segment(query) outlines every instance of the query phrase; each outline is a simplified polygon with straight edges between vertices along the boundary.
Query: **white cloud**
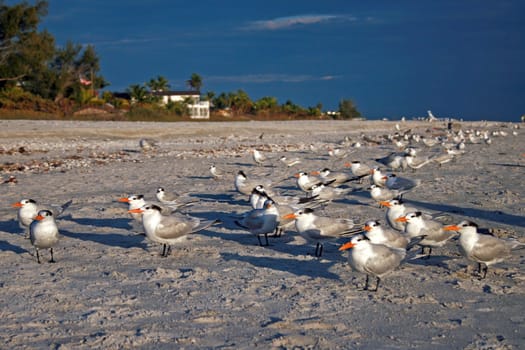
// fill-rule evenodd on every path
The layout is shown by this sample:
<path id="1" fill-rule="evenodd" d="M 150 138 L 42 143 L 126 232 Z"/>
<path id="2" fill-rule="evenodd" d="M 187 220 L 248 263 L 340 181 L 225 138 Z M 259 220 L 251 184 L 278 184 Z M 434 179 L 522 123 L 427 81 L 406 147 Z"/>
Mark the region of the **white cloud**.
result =
<path id="1" fill-rule="evenodd" d="M 249 30 L 277 30 L 284 29 L 299 25 L 310 25 L 323 23 L 327 22 L 338 21 L 354 21 L 357 19 L 352 16 L 330 15 L 295 15 L 297 16 L 281 17 L 268 20 L 254 21 L 249 23 L 242 29 Z"/>
<path id="2" fill-rule="evenodd" d="M 282 82 L 289 83 L 297 83 L 309 81 L 319 81 L 334 80 L 340 78 L 339 76 L 329 75 L 322 76 L 302 75 L 273 74 L 272 74 L 247 74 L 249 75 L 227 76 L 213 76 L 205 77 L 206 81 L 220 82 L 239 83 L 253 83 L 257 84 L 268 83 Z"/>

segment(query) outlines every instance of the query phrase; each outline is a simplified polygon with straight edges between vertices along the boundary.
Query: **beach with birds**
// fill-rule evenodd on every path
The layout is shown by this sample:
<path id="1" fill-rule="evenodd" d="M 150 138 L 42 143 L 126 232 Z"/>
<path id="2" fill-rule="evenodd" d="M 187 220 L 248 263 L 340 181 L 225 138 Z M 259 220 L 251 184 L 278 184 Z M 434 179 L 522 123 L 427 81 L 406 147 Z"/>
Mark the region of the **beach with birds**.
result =
<path id="1" fill-rule="evenodd" d="M 329 120 L 218 122 L 121 122 L 0 120 L 0 269 L 0 343 L 2 348 L 105 349 L 149 348 L 154 349 L 521 349 L 525 343 L 525 128 L 523 123 L 480 121 L 433 120 Z"/>

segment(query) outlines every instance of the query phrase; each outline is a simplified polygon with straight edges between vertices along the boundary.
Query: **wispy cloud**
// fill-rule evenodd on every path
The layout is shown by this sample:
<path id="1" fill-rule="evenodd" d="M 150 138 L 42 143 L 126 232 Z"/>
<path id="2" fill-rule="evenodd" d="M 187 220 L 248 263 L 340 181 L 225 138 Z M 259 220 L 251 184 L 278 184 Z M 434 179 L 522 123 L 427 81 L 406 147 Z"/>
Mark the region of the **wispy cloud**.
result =
<path id="1" fill-rule="evenodd" d="M 346 15 L 347 16 L 337 15 L 332 15 L 319 14 L 315 15 L 301 15 L 282 17 L 266 20 L 254 21 L 249 23 L 241 29 L 248 30 L 279 30 L 301 25 L 312 25 L 337 21 L 356 21 L 357 17 Z"/>
<path id="2" fill-rule="evenodd" d="M 306 74 L 302 75 L 273 74 L 272 74 L 247 74 L 249 75 L 226 76 L 212 76 L 206 77 L 206 81 L 218 82 L 227 83 L 250 83 L 259 84 L 280 82 L 289 83 L 298 83 L 310 81 L 320 81 L 335 80 L 340 78 L 340 76 L 334 75 L 315 76 Z"/>

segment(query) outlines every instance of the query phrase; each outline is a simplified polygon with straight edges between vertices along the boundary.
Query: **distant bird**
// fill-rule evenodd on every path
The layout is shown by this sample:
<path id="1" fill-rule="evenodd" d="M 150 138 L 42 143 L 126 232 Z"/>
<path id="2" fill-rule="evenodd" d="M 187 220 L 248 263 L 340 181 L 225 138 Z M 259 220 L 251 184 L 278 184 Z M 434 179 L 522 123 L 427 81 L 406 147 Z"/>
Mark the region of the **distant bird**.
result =
<path id="1" fill-rule="evenodd" d="M 398 199 L 402 196 L 403 192 L 396 190 L 392 190 L 387 188 L 383 188 L 378 186 L 374 184 L 372 184 L 369 188 L 369 192 L 372 199 L 376 202 L 381 205 L 382 202 L 387 201 L 394 199 Z"/>
<path id="2" fill-rule="evenodd" d="M 328 150 L 328 155 L 333 158 L 342 159 L 349 155 L 349 152 L 340 148 L 333 148 L 329 147 Z"/>
<path id="3" fill-rule="evenodd" d="M 41 262 L 39 252 L 40 249 L 49 249 L 50 251 L 51 258 L 49 262 L 54 263 L 53 248 L 59 241 L 59 233 L 57 225 L 55 221 L 53 213 L 49 210 L 40 210 L 30 225 L 30 240 L 36 251 L 37 260 L 40 265 Z"/>
<path id="4" fill-rule="evenodd" d="M 191 205 L 199 201 L 196 199 L 189 198 L 176 192 L 167 192 L 164 187 L 158 187 L 156 191 L 156 197 L 160 203 L 166 205 L 175 210 Z"/>
<path id="5" fill-rule="evenodd" d="M 197 218 L 187 216 L 183 217 L 169 216 L 161 214 L 161 208 L 153 204 L 147 204 L 140 208 L 129 210 L 131 214 L 142 214 L 142 220 L 147 238 L 163 245 L 163 250 L 161 256 L 165 257 L 169 255 L 172 245 L 180 241 L 190 234 L 204 230 L 217 223 L 219 220 L 210 220 L 202 221 Z"/>
<path id="6" fill-rule="evenodd" d="M 39 205 L 35 200 L 30 198 L 26 198 L 12 204 L 12 206 L 19 209 L 17 215 L 18 222 L 20 227 L 24 230 L 26 238 L 29 238 L 29 226 L 34 220 L 40 210 L 46 209 L 52 212 L 53 216 L 56 217 L 60 216 L 72 203 L 72 200 L 70 200 L 65 203 L 61 205 Z"/>
<path id="7" fill-rule="evenodd" d="M 299 189 L 309 194 L 312 190 L 312 186 L 314 185 L 318 185 L 323 183 L 321 179 L 317 177 L 308 175 L 308 173 L 304 172 L 299 172 L 294 175 L 297 179 L 296 183 Z"/>
<path id="8" fill-rule="evenodd" d="M 224 177 L 225 176 L 225 172 L 219 168 L 214 164 L 212 164 L 209 169 L 212 176 L 215 180 L 218 180 Z"/>
<path id="9" fill-rule="evenodd" d="M 345 167 L 350 167 L 350 169 L 353 175 L 360 178 L 363 178 L 370 175 L 372 170 L 368 165 L 364 164 L 359 161 L 353 161 L 349 163 L 345 163 Z"/>
<path id="10" fill-rule="evenodd" d="M 361 229 L 356 225 L 352 219 L 336 218 L 315 215 L 313 210 L 309 208 L 305 208 L 284 216 L 285 219 L 295 219 L 295 225 L 298 233 L 309 242 L 316 243 L 315 256 L 317 257 L 321 257 L 323 250 L 323 242 L 334 240 L 343 236 L 360 232 Z"/>
<path id="11" fill-rule="evenodd" d="M 158 142 L 155 140 L 153 139 L 143 138 L 139 140 L 139 145 L 143 152 L 146 152 L 156 150 L 158 146 Z"/>
<path id="12" fill-rule="evenodd" d="M 456 225 L 445 226 L 443 230 L 450 231 L 455 231 L 460 233 L 459 241 L 462 254 L 468 259 L 478 263 L 478 269 L 481 279 L 485 278 L 490 265 L 496 264 L 502 262 L 511 256 L 513 250 L 521 249 L 525 248 L 525 244 L 515 240 L 506 240 L 498 238 L 489 234 L 485 234 L 478 232 L 478 225 L 471 221 L 465 220 Z"/>
<path id="13" fill-rule="evenodd" d="M 291 167 L 293 166 L 301 163 L 301 161 L 299 158 L 295 157 L 291 158 L 287 158 L 287 157 L 283 155 L 280 159 L 281 163 L 287 166 L 287 167 Z"/>
<path id="14" fill-rule="evenodd" d="M 386 180 L 385 185 L 388 189 L 392 190 L 396 190 L 403 193 L 410 191 L 415 188 L 421 184 L 421 180 L 417 179 L 412 179 L 404 177 L 397 176 L 396 174 L 386 174 Z"/>
<path id="15" fill-rule="evenodd" d="M 272 182 L 265 179 L 248 179 L 247 175 L 243 170 L 239 170 L 235 178 L 234 182 L 234 186 L 237 191 L 242 194 L 247 195 L 251 195 L 253 189 L 258 185 L 266 185 Z"/>
<path id="16" fill-rule="evenodd" d="M 375 161 L 382 164 L 388 168 L 392 170 L 400 170 L 398 169 L 404 170 L 408 167 L 407 166 L 405 158 L 405 153 L 404 153 L 393 152 L 388 155 L 381 158 L 376 158 Z"/>
<path id="17" fill-rule="evenodd" d="M 267 157 L 260 151 L 256 149 L 253 149 L 252 152 L 253 159 L 256 164 L 260 166 L 265 164 L 264 163 L 267 161 Z"/>
<path id="18" fill-rule="evenodd" d="M 365 235 L 359 234 L 352 237 L 351 241 L 344 244 L 338 249 L 341 251 L 352 249 L 348 257 L 348 261 L 352 268 L 357 271 L 366 274 L 366 278 L 364 290 L 369 290 L 369 274 L 377 278 L 375 289 L 370 289 L 372 291 L 377 291 L 382 278 L 390 273 L 397 268 L 406 257 L 406 250 L 401 248 L 393 248 L 383 244 L 372 243 Z"/>
<path id="19" fill-rule="evenodd" d="M 269 246 L 268 238 L 268 234 L 273 233 L 276 231 L 279 220 L 279 212 L 273 200 L 269 199 L 264 202 L 263 208 L 259 209 L 253 209 L 246 213 L 241 220 L 235 220 L 235 223 L 239 226 L 247 230 L 258 237 L 259 245 L 263 246 L 259 235 L 264 235 L 266 246 Z"/>
<path id="20" fill-rule="evenodd" d="M 310 173 L 315 176 L 319 176 L 324 184 L 329 184 L 332 186 L 339 186 L 346 183 L 359 180 L 359 178 L 350 173 L 339 171 L 333 171 L 328 168 L 324 168 L 321 170 Z"/>

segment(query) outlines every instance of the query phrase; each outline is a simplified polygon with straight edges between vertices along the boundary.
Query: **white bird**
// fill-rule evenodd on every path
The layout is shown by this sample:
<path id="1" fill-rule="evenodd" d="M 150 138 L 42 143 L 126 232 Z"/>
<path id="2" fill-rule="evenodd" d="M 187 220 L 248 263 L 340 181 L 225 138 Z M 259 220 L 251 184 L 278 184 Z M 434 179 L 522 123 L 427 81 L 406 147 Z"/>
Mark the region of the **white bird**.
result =
<path id="1" fill-rule="evenodd" d="M 331 241 L 341 237 L 342 236 L 359 232 L 360 228 L 356 225 L 352 219 L 337 218 L 315 215 L 313 209 L 309 208 L 305 208 L 284 216 L 285 219 L 295 219 L 295 225 L 298 233 L 309 242 L 316 243 L 315 256 L 320 257 L 323 251 L 323 243 L 327 241 Z"/>
<path id="2" fill-rule="evenodd" d="M 293 166 L 301 163 L 301 161 L 300 159 L 296 157 L 292 158 L 287 158 L 287 157 L 283 155 L 280 159 L 281 162 L 288 167 L 292 167 Z"/>
<path id="3" fill-rule="evenodd" d="M 267 158 L 262 152 L 256 149 L 253 149 L 252 152 L 253 159 L 256 164 L 259 165 L 263 165 Z"/>
<path id="4" fill-rule="evenodd" d="M 397 169 L 405 170 L 407 166 L 405 158 L 405 153 L 404 153 L 393 152 L 388 155 L 381 158 L 376 158 L 375 161 L 380 163 L 384 165 L 392 170 L 399 170 Z"/>
<path id="5" fill-rule="evenodd" d="M 143 138 L 139 140 L 139 145 L 141 149 L 145 152 L 155 150 L 158 146 L 158 144 L 156 140 L 145 138 Z"/>
<path id="6" fill-rule="evenodd" d="M 370 172 L 372 176 L 372 183 L 377 186 L 380 187 L 385 187 L 386 181 L 386 174 L 385 174 L 377 167 L 373 168 L 372 168 Z"/>
<path id="7" fill-rule="evenodd" d="M 268 193 L 271 194 L 273 193 L 269 189 L 273 181 L 266 179 L 258 179 L 248 178 L 245 172 L 241 170 L 239 170 L 235 178 L 234 182 L 234 186 L 237 191 L 242 194 L 249 196 L 257 185 L 264 185 Z"/>
<path id="8" fill-rule="evenodd" d="M 134 194 L 127 197 L 122 197 L 118 199 L 119 202 L 128 203 L 128 211 L 131 215 L 134 220 L 139 223 L 142 223 L 142 214 L 138 213 L 130 212 L 130 210 L 137 209 L 142 207 L 147 204 L 146 203 L 146 202 L 143 195 L 139 194 Z"/>
<path id="9" fill-rule="evenodd" d="M 197 218 L 187 216 L 183 217 L 169 216 L 160 214 L 162 209 L 158 206 L 153 204 L 147 204 L 140 208 L 129 210 L 131 214 L 142 214 L 142 221 L 147 238 L 163 245 L 163 250 L 161 256 L 167 257 L 171 249 L 171 245 L 183 240 L 186 236 L 206 229 L 220 221 L 216 220 L 210 220 L 202 221 Z"/>
<path id="10" fill-rule="evenodd" d="M 30 225 L 30 240 L 35 249 L 38 263 L 40 263 L 39 249 L 49 249 L 51 257 L 50 262 L 54 263 L 53 248 L 59 241 L 59 232 L 52 211 L 43 209 L 39 211 Z"/>
<path id="11" fill-rule="evenodd" d="M 19 209 L 17 213 L 17 218 L 20 227 L 24 230 L 26 238 L 29 238 L 29 227 L 40 210 L 44 210 L 45 209 L 51 211 L 55 217 L 60 216 L 72 203 L 72 199 L 61 205 L 43 205 L 45 206 L 40 205 L 34 200 L 30 198 L 26 198 L 12 204 L 12 206 Z"/>
<path id="12" fill-rule="evenodd" d="M 382 226 L 378 221 L 374 220 L 366 221 L 364 228 L 366 237 L 374 244 L 383 244 L 389 247 L 396 248 L 400 248 L 407 249 L 411 240 L 405 235 L 401 233 Z"/>
<path id="13" fill-rule="evenodd" d="M 425 248 L 429 247 L 427 258 L 430 257 L 433 247 L 440 247 L 446 244 L 454 235 L 444 230 L 444 225 L 441 223 L 432 219 L 424 218 L 422 212 L 418 211 L 414 212 L 411 212 L 396 219 L 396 221 L 406 222 L 405 231 L 404 231 L 411 239 L 420 236 L 425 236 L 418 244 L 422 247 L 422 254 L 424 254 Z"/>
<path id="14" fill-rule="evenodd" d="M 353 175 L 360 178 L 363 178 L 370 175 L 372 170 L 368 165 L 364 164 L 359 161 L 353 161 L 349 163 L 345 163 L 345 167 L 350 167 L 350 169 Z"/>
<path id="15" fill-rule="evenodd" d="M 347 151 L 340 148 L 333 148 L 329 147 L 328 150 L 328 155 L 331 157 L 341 159 L 345 158 L 349 153 Z"/>
<path id="16" fill-rule="evenodd" d="M 378 244 L 372 243 L 365 235 L 359 234 L 352 237 L 351 241 L 343 245 L 338 249 L 341 251 L 352 249 L 348 257 L 349 265 L 355 270 L 366 274 L 365 290 L 369 290 L 369 274 L 377 278 L 376 287 L 371 291 L 377 291 L 382 278 L 390 273 L 397 268 L 406 257 L 406 250 L 401 248 L 395 248 L 389 247 L 383 244 Z"/>
<path id="17" fill-rule="evenodd" d="M 421 184 L 421 180 L 419 179 L 414 180 L 409 178 L 397 176 L 396 174 L 386 174 L 386 180 L 385 184 L 387 188 L 391 190 L 396 190 L 405 193 L 413 189 Z"/>
<path id="18" fill-rule="evenodd" d="M 309 175 L 305 172 L 299 172 L 294 175 L 297 179 L 297 186 L 303 191 L 309 194 L 312 190 L 312 186 L 314 185 L 318 185 L 322 183 L 323 183 L 319 178 L 312 176 Z"/>
<path id="19" fill-rule="evenodd" d="M 269 199 L 265 201 L 263 208 L 259 209 L 253 209 L 245 214 L 241 220 L 235 220 L 235 223 L 239 226 L 247 230 L 258 237 L 259 245 L 263 245 L 260 238 L 260 235 L 264 235 L 267 247 L 269 245 L 268 238 L 268 234 L 276 231 L 279 221 L 279 212 L 273 200 Z"/>
<path id="20" fill-rule="evenodd" d="M 395 198 L 399 198 L 402 196 L 403 192 L 380 187 L 374 184 L 372 184 L 369 189 L 369 192 L 372 199 L 381 205 L 381 202 L 387 201 L 391 200 Z"/>
<path id="21" fill-rule="evenodd" d="M 225 176 L 225 172 L 217 167 L 215 164 L 211 164 L 209 168 L 210 172 L 215 180 L 218 180 L 224 177 Z"/>
<path id="22" fill-rule="evenodd" d="M 317 203 L 321 204 L 333 201 L 344 197 L 348 194 L 355 190 L 351 188 L 340 188 L 327 186 L 321 183 L 320 185 L 314 184 L 312 187 L 310 197 L 304 198 L 301 202 L 308 203 Z"/>
<path id="23" fill-rule="evenodd" d="M 460 233 L 459 241 L 462 254 L 468 259 L 478 263 L 478 272 L 481 278 L 485 278 L 490 265 L 496 264 L 502 262 L 511 256 L 513 250 L 525 248 L 525 244 L 514 239 L 510 240 L 505 240 L 491 235 L 478 232 L 478 225 L 470 221 L 464 220 L 458 224 L 445 226 L 443 230 L 450 231 L 455 231 Z M 483 276 L 481 274 L 483 270 Z"/>
<path id="24" fill-rule="evenodd" d="M 158 187 L 156 191 L 156 197 L 160 203 L 166 205 L 175 210 L 184 207 L 188 206 L 194 203 L 198 202 L 198 200 L 185 197 L 177 192 L 168 192 L 162 187 Z"/>
<path id="25" fill-rule="evenodd" d="M 319 176 L 324 184 L 329 184 L 333 186 L 339 186 L 346 183 L 353 181 L 359 180 L 359 178 L 349 173 L 344 172 L 340 171 L 333 171 L 328 168 L 324 168 L 321 170 L 312 172 L 310 175 Z"/>
<path id="26" fill-rule="evenodd" d="M 386 220 L 389 225 L 394 229 L 400 231 L 404 231 L 406 224 L 405 222 L 396 221 L 396 219 L 410 212 L 418 211 L 414 208 L 405 206 L 404 201 L 396 199 L 392 199 L 387 201 L 381 201 L 379 204 L 387 208 L 385 215 Z"/>

